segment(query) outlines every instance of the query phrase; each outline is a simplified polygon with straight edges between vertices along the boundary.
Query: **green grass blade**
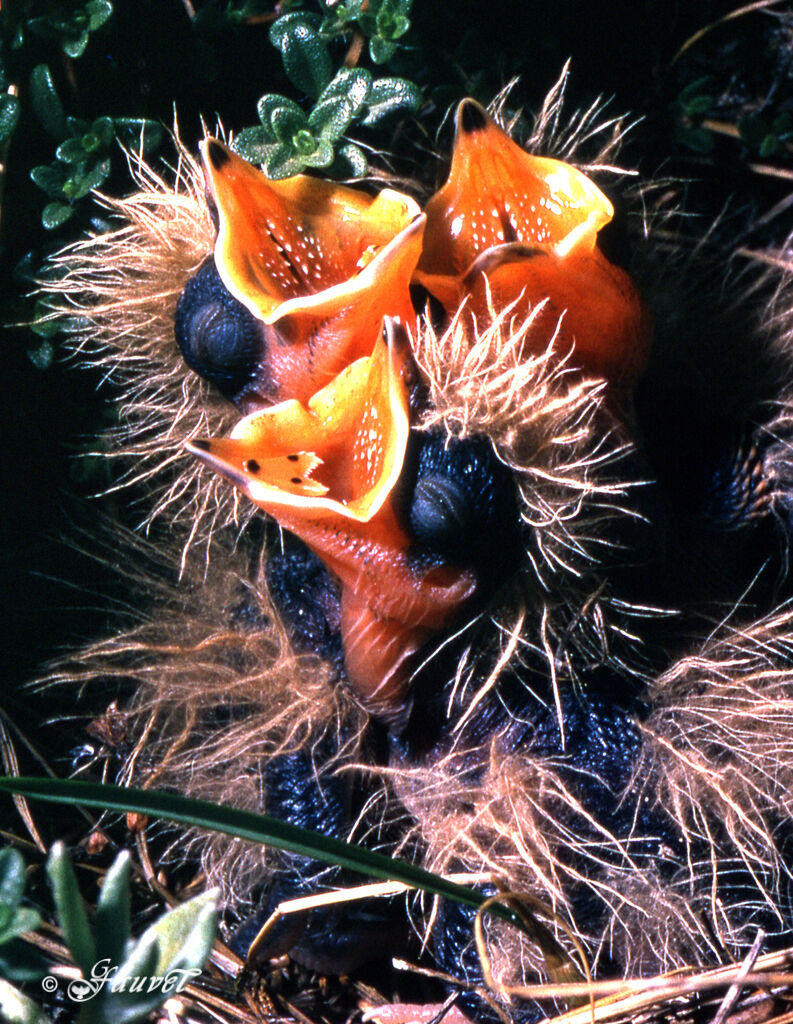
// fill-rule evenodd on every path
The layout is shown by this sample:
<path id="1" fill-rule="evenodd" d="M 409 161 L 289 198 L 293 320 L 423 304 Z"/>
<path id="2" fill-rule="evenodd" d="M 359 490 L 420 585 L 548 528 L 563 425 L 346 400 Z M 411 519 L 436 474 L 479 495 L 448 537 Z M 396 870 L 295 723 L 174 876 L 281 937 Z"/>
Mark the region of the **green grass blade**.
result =
<path id="1" fill-rule="evenodd" d="M 452 882 L 409 863 L 263 815 L 174 794 L 74 780 L 43 779 L 27 777 L 1 777 L 0 791 L 57 803 L 76 804 L 121 813 L 136 812 L 211 831 L 219 831 L 238 838 L 270 845 L 368 876 L 402 883 L 477 908 L 485 901 L 486 897 L 472 889 Z M 494 905 L 489 911 L 523 931 L 526 930 L 519 916 L 506 906 Z"/>

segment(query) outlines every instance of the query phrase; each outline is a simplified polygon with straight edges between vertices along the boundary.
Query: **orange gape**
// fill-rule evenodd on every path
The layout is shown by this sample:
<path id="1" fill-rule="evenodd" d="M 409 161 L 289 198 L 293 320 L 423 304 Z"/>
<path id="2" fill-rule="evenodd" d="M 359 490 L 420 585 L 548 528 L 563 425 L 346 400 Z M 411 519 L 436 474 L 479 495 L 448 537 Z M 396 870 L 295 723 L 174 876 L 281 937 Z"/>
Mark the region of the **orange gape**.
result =
<path id="1" fill-rule="evenodd" d="M 585 175 L 566 164 L 527 155 L 470 100 L 458 108 L 456 141 L 450 177 L 421 215 L 413 201 L 387 189 L 374 197 L 303 175 L 273 183 L 215 140 L 204 145 L 207 180 L 218 211 L 219 228 L 214 260 L 225 286 L 265 327 L 264 369 L 281 404 L 262 409 L 255 390 L 249 403 L 256 410 L 241 420 L 229 439 L 196 440 L 187 446 L 309 546 L 340 581 L 342 644 L 348 679 L 362 703 L 389 723 L 397 724 L 406 712 L 410 678 L 418 652 L 433 632 L 450 627 L 477 590 L 475 570 L 411 559 L 412 542 L 395 514 L 393 493 L 402 471 L 410 427 L 407 393 L 415 315 L 408 292 L 412 274 L 454 314 L 463 302 L 481 331 L 495 311 L 511 307 L 521 321 L 534 310 L 534 328 L 526 334 L 525 356 L 544 351 L 556 332 L 559 352 L 585 373 L 607 377 L 618 393 L 632 386 L 646 359 L 648 324 L 643 305 L 628 276 L 608 261 L 597 246 L 597 233 L 614 215 L 610 202 Z M 389 345 L 380 339 L 385 315 Z"/>
<path id="2" fill-rule="evenodd" d="M 409 330 L 416 319 L 407 289 L 421 250 L 424 220 L 415 201 L 388 188 L 374 198 L 360 191 L 301 174 L 283 181 L 272 181 L 216 140 L 209 139 L 202 146 L 207 185 L 218 213 L 218 234 L 214 253 L 216 267 L 226 288 L 264 325 L 265 348 L 258 399 L 255 384 L 249 405 L 261 405 L 263 400 L 295 398 L 305 402 L 355 359 L 371 355 L 386 314 L 400 318 Z"/>
<path id="3" fill-rule="evenodd" d="M 621 391 L 631 389 L 647 361 L 650 329 L 649 315 L 628 274 L 608 261 L 597 245 L 597 232 L 613 218 L 613 206 L 588 177 L 566 163 L 528 155 L 471 100 L 464 100 L 457 111 L 454 152 L 448 182 L 426 203 L 427 226 L 416 278 L 453 315 L 464 300 L 478 330 L 482 331 L 497 313 L 514 303 L 512 315 L 521 322 L 537 306 L 536 319 L 524 342 L 525 355 L 540 354 L 558 329 L 556 345 L 561 357 L 572 351 L 569 366 L 606 378 Z"/>
<path id="4" fill-rule="evenodd" d="M 392 337 L 388 345 L 379 340 L 371 356 L 356 360 L 304 405 L 293 399 L 243 418 L 228 439 L 192 441 L 187 448 L 234 484 L 287 529 L 303 540 L 342 582 L 342 641 L 349 682 L 364 705 L 387 721 L 397 721 L 404 710 L 414 656 L 432 632 L 450 624 L 462 603 L 472 596 L 476 583 L 474 573 L 448 566 L 415 569 L 408 561 L 410 541 L 396 520 L 391 495 L 402 468 L 409 431 L 408 408 L 403 372 L 407 353 Z"/>

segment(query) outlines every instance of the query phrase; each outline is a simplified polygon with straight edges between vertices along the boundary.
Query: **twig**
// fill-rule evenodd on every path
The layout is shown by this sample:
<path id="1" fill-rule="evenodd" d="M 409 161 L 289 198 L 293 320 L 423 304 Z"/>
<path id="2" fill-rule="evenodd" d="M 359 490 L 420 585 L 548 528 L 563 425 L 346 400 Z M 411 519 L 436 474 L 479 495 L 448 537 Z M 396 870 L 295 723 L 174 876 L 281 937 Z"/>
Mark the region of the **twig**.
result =
<path id="1" fill-rule="evenodd" d="M 365 36 L 360 30 L 356 30 L 353 35 L 349 48 L 343 62 L 345 67 L 351 68 L 356 66 L 360 58 L 365 41 Z"/>
<path id="2" fill-rule="evenodd" d="M 746 957 L 743 962 L 734 982 L 727 991 L 713 1020 L 713 1024 L 725 1024 L 726 1019 L 736 1004 L 744 984 L 744 980 L 751 972 L 759 955 L 762 942 L 766 934 L 760 927 Z"/>
<path id="3" fill-rule="evenodd" d="M 730 12 L 700 29 L 691 36 L 681 47 L 674 56 L 669 64 L 674 64 L 682 54 L 712 30 L 723 23 L 753 11 L 772 7 L 781 0 L 755 0 L 757 1 Z"/>

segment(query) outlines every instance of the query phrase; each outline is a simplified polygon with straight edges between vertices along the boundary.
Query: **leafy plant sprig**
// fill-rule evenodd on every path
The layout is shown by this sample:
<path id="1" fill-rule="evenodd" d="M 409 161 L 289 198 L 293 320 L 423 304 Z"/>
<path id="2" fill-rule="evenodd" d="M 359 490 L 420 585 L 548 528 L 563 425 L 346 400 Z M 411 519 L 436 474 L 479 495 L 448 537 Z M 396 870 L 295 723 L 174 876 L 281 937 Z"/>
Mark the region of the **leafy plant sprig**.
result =
<path id="1" fill-rule="evenodd" d="M 206 892 L 165 913 L 136 940 L 131 937 L 130 914 L 130 887 L 131 859 L 126 852 L 119 854 L 103 879 L 92 922 L 81 896 L 70 856 L 62 843 L 54 845 L 46 865 L 54 900 L 57 920 L 70 955 L 85 979 L 72 981 L 67 987 L 67 996 L 82 1006 L 77 1024 L 132 1024 L 149 1016 L 178 984 L 200 973 L 212 947 L 217 929 L 217 889 Z M 38 1006 L 9 982 L 40 980 L 47 972 L 47 963 L 34 948 L 19 949 L 19 935 L 37 929 L 41 919 L 37 911 L 20 906 L 25 886 L 25 865 L 22 856 L 11 847 L 0 851 L 0 1017 L 12 1024 L 50 1024 Z"/>
<path id="2" fill-rule="evenodd" d="M 327 12 L 320 25 L 320 34 L 326 38 L 333 38 L 355 26 L 369 39 L 369 53 L 373 63 L 382 64 L 391 59 L 396 51 L 398 42 L 410 28 L 409 16 L 412 0 L 342 0 L 334 3 L 329 0 L 323 0 L 323 6 Z"/>
<path id="3" fill-rule="evenodd" d="M 71 218 L 75 210 L 75 203 L 103 184 L 110 175 L 112 168 L 112 145 L 117 138 L 133 149 L 141 148 L 144 154 L 152 153 L 160 144 L 164 135 L 161 126 L 149 119 L 100 117 L 90 121 L 67 116 L 56 91 L 49 69 L 46 65 L 37 65 L 30 75 L 31 102 L 41 124 L 59 143 L 52 164 L 33 167 L 29 176 L 51 199 L 42 212 L 42 225 L 49 230 L 58 228 Z"/>
<path id="4" fill-rule="evenodd" d="M 760 157 L 767 158 L 776 155 L 786 146 L 793 142 L 793 115 L 788 111 L 783 111 L 779 114 L 767 116 L 760 114 L 749 115 L 738 120 L 738 128 L 741 138 L 751 149 L 756 150 Z"/>
<path id="5" fill-rule="evenodd" d="M 37 16 L 27 17 L 26 24 L 31 32 L 45 38 L 57 41 L 64 53 L 71 58 L 80 58 L 88 45 L 90 34 L 102 27 L 113 14 L 113 6 L 111 0 L 83 0 L 70 4 L 60 0 L 48 4 L 45 12 Z"/>
<path id="6" fill-rule="evenodd" d="M 34 909 L 22 905 L 26 883 L 25 863 L 21 854 L 12 847 L 0 850 L 0 977 L 8 981 L 19 982 L 36 980 L 42 977 L 46 969 L 46 963 L 36 952 L 20 942 L 19 938 L 23 933 L 35 931 L 40 923 L 40 914 Z"/>
<path id="7" fill-rule="evenodd" d="M 97 980 L 108 979 L 84 1006 L 84 1011 L 77 1021 L 93 1024 L 127 1024 L 144 1019 L 167 998 L 168 988 L 163 982 L 171 975 L 193 976 L 199 973 L 209 955 L 217 930 L 217 890 L 210 890 L 165 913 L 136 940 L 130 937 L 130 884 L 131 860 L 126 852 L 119 854 L 103 880 L 92 924 L 82 899 L 68 852 L 60 842 L 52 849 L 47 865 L 58 921 L 70 954 L 82 971 L 87 991 Z M 139 985 L 128 984 L 137 978 L 145 978 L 154 984 Z"/>
<path id="8" fill-rule="evenodd" d="M 372 127 L 394 112 L 416 110 L 422 101 L 419 86 L 401 77 L 374 77 L 368 69 L 342 66 L 335 74 L 328 41 L 356 26 L 370 36 L 370 54 L 375 63 L 382 63 L 394 54 L 397 40 L 408 30 L 409 0 L 349 0 L 334 6 L 324 3 L 325 17 L 306 11 L 292 11 L 279 17 L 270 27 L 270 41 L 280 51 L 285 72 L 294 86 L 315 102 L 307 114 L 296 101 L 275 93 L 261 96 L 257 108 L 260 125 L 244 129 L 235 139 L 235 148 L 246 159 L 261 164 L 269 178 L 285 178 L 309 168 L 322 168 L 335 176 L 358 177 L 367 174 L 368 160 L 361 146 L 344 138 L 350 126 Z"/>
<path id="9" fill-rule="evenodd" d="M 712 108 L 715 101 L 708 88 L 712 84 L 708 78 L 699 78 L 685 86 L 671 106 L 671 111 L 674 123 L 674 136 L 677 142 L 696 153 L 707 154 L 714 149 L 714 138 L 712 133 L 703 126 L 702 121 Z"/>

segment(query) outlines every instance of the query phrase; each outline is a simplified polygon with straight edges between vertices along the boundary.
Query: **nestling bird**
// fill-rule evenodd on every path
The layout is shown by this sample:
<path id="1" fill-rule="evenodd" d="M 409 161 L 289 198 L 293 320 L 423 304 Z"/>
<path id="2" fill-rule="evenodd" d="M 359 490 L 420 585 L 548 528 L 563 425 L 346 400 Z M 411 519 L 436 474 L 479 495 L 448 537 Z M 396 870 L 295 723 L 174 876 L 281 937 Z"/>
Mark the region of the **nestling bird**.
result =
<path id="1" fill-rule="evenodd" d="M 140 685 L 128 709 L 131 733 L 148 737 L 127 777 L 258 810 L 414 859 L 435 871 L 475 873 L 492 892 L 526 893 L 548 907 L 545 945 L 493 923 L 485 941 L 496 988 L 488 996 L 467 991 L 454 1010 L 459 1019 L 537 1019 L 536 1004 L 506 999 L 509 990 L 549 971 L 548 949 L 575 973 L 574 935 L 595 975 L 646 974 L 740 955 L 761 926 L 771 947 L 789 939 L 793 772 L 793 636 L 786 563 L 791 527 L 791 273 L 776 269 L 714 303 L 696 253 L 672 261 L 655 249 L 651 215 L 623 260 L 607 244 L 615 204 L 591 176 L 571 162 L 526 152 L 476 101 L 460 103 L 448 179 L 422 203 L 391 188 L 372 194 L 307 176 L 273 183 L 214 138 L 203 143 L 203 167 L 186 154 L 173 188 L 142 168 L 140 193 L 111 205 L 126 221 L 116 233 L 80 243 L 58 258 L 69 270 L 54 300 L 77 306 L 90 325 L 79 342 L 121 378 L 126 455 L 151 483 L 152 514 L 170 522 L 175 537 L 163 549 L 184 568 L 172 594 L 132 634 L 82 651 L 73 671 L 82 678 L 133 677 Z M 238 918 L 237 947 L 243 954 L 277 901 L 335 881 L 317 865 L 216 838 L 190 838 Z M 372 938 L 388 928 L 410 943 L 401 906 L 298 923 L 259 959 L 286 952 L 315 969 L 344 971 L 390 951 Z M 411 908 L 434 965 L 477 988 L 484 980 L 467 909 Z M 381 1007 L 374 1020 L 432 1020 L 438 1005 Z M 133 290 L 120 294 L 107 268 L 113 259 L 129 267 Z"/>

